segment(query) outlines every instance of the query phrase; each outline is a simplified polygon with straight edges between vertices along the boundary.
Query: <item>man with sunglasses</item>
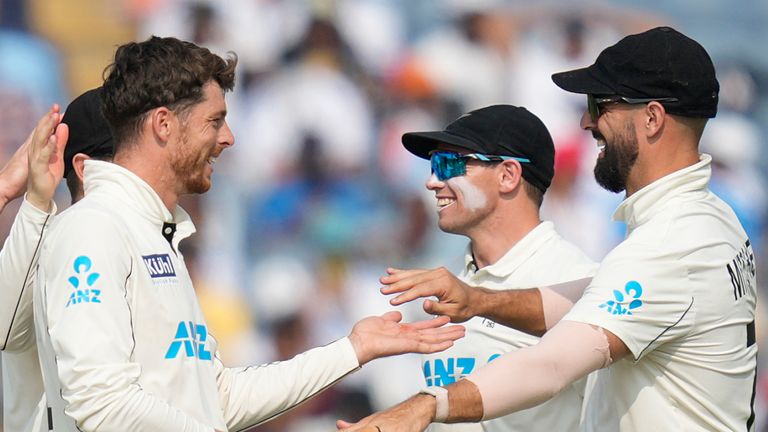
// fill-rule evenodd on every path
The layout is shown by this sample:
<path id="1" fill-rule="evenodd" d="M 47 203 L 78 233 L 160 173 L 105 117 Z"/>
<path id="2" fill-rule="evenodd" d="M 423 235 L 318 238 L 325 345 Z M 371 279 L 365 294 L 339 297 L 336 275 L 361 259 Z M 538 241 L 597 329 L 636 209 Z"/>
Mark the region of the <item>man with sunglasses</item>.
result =
<path id="1" fill-rule="evenodd" d="M 465 266 L 458 278 L 471 285 L 483 286 L 491 290 L 501 290 L 511 286 L 530 286 L 549 285 L 591 277 L 598 266 L 581 251 L 558 235 L 552 223 L 540 220 L 539 209 L 553 176 L 555 148 L 548 130 L 539 118 L 524 108 L 507 105 L 494 105 L 467 113 L 448 125 L 443 131 L 406 133 L 402 139 L 405 148 L 416 156 L 430 160 L 433 171 L 425 186 L 436 196 L 439 228 L 445 232 L 467 236 L 470 242 L 465 252 Z M 538 344 L 539 337 L 524 333 L 482 317 L 475 317 L 466 322 L 467 336 L 445 352 L 422 356 L 422 367 L 427 391 L 435 391 L 462 378 L 508 352 Z M 433 424 L 429 431 L 514 431 L 541 432 L 574 430 L 578 428 L 584 390 L 584 379 L 566 387 L 557 397 L 539 406 L 478 424 Z M 445 268 L 435 271 L 446 278 L 455 278 Z M 399 277 L 416 271 L 392 272 Z"/>
<path id="2" fill-rule="evenodd" d="M 627 37 L 602 52 L 592 66 L 553 75 L 553 81 L 564 90 L 587 95 L 589 108 L 580 123 L 595 136 L 601 149 L 595 168 L 596 181 L 607 189 L 627 194 L 613 217 L 628 223 L 628 238 L 607 255 L 591 282 L 572 305 L 539 289 L 489 292 L 452 282 L 392 280 L 386 293 L 407 291 L 391 302 L 397 304 L 423 296 L 438 295 L 440 302 L 427 301 L 424 309 L 456 318 L 475 315 L 499 317 L 497 321 L 528 331 L 554 310 L 562 317 L 537 346 L 512 352 L 433 395 L 418 395 L 388 411 L 370 417 L 348 430 L 421 431 L 430 421 L 453 422 L 489 419 L 536 405 L 552 397 L 572 382 L 599 368 L 584 408 L 581 431 L 753 431 L 757 348 L 755 340 L 756 269 L 751 243 L 732 210 L 709 190 L 711 156 L 698 153 L 698 144 L 708 118 L 716 116 L 719 87 L 711 59 L 700 44 L 667 26 Z"/>

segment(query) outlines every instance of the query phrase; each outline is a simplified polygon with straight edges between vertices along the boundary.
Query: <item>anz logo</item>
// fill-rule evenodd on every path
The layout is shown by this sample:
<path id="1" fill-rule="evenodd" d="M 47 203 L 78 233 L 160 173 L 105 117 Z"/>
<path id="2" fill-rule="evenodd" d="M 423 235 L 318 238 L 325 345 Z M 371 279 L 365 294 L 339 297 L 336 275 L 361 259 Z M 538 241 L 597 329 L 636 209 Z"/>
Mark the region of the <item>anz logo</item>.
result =
<path id="1" fill-rule="evenodd" d="M 608 300 L 598 306 L 600 308 L 613 315 L 633 315 L 632 310 L 639 308 L 643 305 L 642 297 L 643 289 L 639 282 L 632 280 L 626 283 L 623 292 L 618 290 L 613 290 L 613 299 Z"/>
<path id="2" fill-rule="evenodd" d="M 160 278 L 176 277 L 176 273 L 170 256 L 167 254 L 155 254 L 151 255 L 146 255 L 142 257 L 151 278 L 155 279 Z"/>
<path id="3" fill-rule="evenodd" d="M 65 307 L 68 307 L 82 303 L 101 303 L 100 295 L 102 291 L 93 287 L 96 282 L 99 278 L 100 274 L 91 270 L 92 266 L 92 262 L 90 258 L 86 256 L 79 256 L 73 261 L 74 275 L 68 278 L 68 282 L 71 284 L 75 291 L 70 294 L 68 301 Z"/>
<path id="4" fill-rule="evenodd" d="M 174 359 L 182 355 L 186 357 L 196 358 L 203 360 L 211 361 L 212 357 L 210 351 L 206 350 L 205 346 L 208 335 L 206 325 L 196 324 L 190 321 L 182 321 L 178 324 L 175 336 L 169 347 L 164 359 Z"/>
<path id="5" fill-rule="evenodd" d="M 437 387 L 451 384 L 471 374 L 475 368 L 477 362 L 476 358 L 470 357 L 450 357 L 448 358 L 438 358 L 426 360 L 423 364 L 423 373 L 428 387 Z M 502 355 L 497 353 L 492 355 L 488 358 L 487 363 L 491 362 Z"/>

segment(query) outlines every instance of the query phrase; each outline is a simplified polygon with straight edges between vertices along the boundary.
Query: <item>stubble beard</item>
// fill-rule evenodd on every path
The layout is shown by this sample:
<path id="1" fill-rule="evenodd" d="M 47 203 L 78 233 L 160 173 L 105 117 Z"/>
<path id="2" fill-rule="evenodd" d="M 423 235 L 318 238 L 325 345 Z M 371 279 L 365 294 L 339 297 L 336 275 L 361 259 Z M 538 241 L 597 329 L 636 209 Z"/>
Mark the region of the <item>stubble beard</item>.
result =
<path id="1" fill-rule="evenodd" d="M 206 155 L 206 157 L 201 159 L 201 156 L 197 154 L 192 154 L 185 130 L 182 134 L 180 150 L 177 154 L 172 164 L 172 168 L 177 178 L 182 179 L 183 188 L 182 193 L 187 194 L 201 194 L 207 192 L 211 186 L 211 182 L 205 177 L 204 172 L 207 165 L 207 158 L 211 155 Z"/>

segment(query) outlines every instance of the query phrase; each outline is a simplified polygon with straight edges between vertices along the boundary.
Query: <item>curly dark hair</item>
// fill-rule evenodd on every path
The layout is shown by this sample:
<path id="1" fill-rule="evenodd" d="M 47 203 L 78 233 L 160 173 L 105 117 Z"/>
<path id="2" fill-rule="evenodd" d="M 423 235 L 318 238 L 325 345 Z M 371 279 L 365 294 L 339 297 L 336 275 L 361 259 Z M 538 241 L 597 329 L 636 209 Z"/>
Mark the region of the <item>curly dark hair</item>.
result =
<path id="1" fill-rule="evenodd" d="M 203 86 L 213 79 L 224 91 L 233 90 L 237 56 L 230 51 L 226 60 L 203 47 L 171 37 L 164 38 L 153 36 L 142 42 L 131 42 L 118 47 L 113 63 L 106 68 L 102 98 L 104 115 L 110 126 L 115 142 L 116 152 L 139 134 L 143 122 L 149 110 L 164 106 L 182 115 L 186 109 L 203 100 Z"/>

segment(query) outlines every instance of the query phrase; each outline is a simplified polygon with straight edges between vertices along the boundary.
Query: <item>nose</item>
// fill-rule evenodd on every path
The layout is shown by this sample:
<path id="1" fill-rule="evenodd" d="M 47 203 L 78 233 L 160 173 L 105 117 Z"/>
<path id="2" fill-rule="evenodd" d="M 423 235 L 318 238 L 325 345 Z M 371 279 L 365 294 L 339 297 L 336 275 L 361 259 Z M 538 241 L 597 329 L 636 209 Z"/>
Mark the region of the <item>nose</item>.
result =
<path id="1" fill-rule="evenodd" d="M 592 119 L 590 114 L 588 110 L 585 110 L 582 115 L 580 121 L 580 127 L 585 130 L 591 130 L 595 128 L 596 126 Z"/>
<path id="2" fill-rule="evenodd" d="M 234 135 L 227 122 L 225 121 L 219 132 L 220 136 L 219 137 L 219 144 L 225 147 L 229 147 L 234 145 L 235 139 Z"/>
<path id="3" fill-rule="evenodd" d="M 427 180 L 425 185 L 428 190 L 432 191 L 442 189 L 445 185 L 445 183 L 437 178 L 437 177 L 433 172 Z"/>

